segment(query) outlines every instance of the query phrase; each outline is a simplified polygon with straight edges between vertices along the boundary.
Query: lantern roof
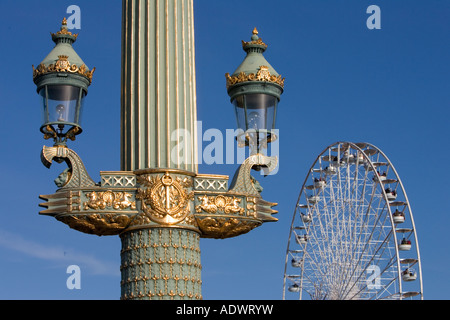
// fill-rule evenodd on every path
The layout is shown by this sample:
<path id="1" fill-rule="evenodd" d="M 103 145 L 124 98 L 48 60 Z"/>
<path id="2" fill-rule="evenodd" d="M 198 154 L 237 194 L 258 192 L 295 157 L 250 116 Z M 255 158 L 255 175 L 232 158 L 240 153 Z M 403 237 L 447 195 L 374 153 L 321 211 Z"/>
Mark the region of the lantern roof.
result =
<path id="1" fill-rule="evenodd" d="M 36 69 L 33 67 L 33 79 L 36 84 L 42 81 L 41 76 L 52 74 L 71 74 L 83 77 L 88 81 L 86 87 L 91 84 L 93 75 L 95 68 L 90 70 L 73 48 L 72 44 L 77 40 L 78 34 L 74 34 L 68 30 L 66 17 L 65 19 L 64 17 L 60 31 L 55 33 L 51 33 L 52 39 L 56 44 L 52 51 L 46 56 Z"/>
<path id="2" fill-rule="evenodd" d="M 268 46 L 262 40 L 258 35 L 259 33 L 255 27 L 250 41 L 248 42 L 242 41 L 242 46 L 247 55 L 244 60 L 232 75 L 226 73 L 227 87 L 229 94 L 233 91 L 236 86 L 243 85 L 247 83 L 253 83 L 257 82 L 270 84 L 276 86 L 282 93 L 284 86 L 284 78 L 276 72 L 276 71 L 265 58 L 263 54 L 266 50 Z"/>

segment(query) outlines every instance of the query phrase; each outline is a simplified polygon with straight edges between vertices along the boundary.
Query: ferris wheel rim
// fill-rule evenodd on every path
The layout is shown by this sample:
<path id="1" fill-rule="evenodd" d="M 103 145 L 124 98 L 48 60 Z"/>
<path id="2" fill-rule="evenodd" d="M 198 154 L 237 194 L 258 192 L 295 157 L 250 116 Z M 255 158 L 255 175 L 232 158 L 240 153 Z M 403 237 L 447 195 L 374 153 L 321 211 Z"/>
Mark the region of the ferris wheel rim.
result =
<path id="1" fill-rule="evenodd" d="M 296 215 L 295 214 L 302 194 L 307 182 L 312 169 L 313 169 L 315 165 L 320 158 L 321 155 L 328 150 L 327 146 L 316 158 L 316 159 L 308 171 L 308 173 L 304 181 L 300 190 L 299 196 L 295 205 L 294 212 L 292 220 L 289 234 L 287 247 L 286 252 L 285 266 L 283 284 L 283 300 L 285 299 L 285 295 L 286 289 L 285 290 L 286 281 L 287 263 L 288 265 L 289 250 L 290 240 L 291 242 L 292 229 L 294 225 Z"/>
<path id="2" fill-rule="evenodd" d="M 305 188 L 310 177 L 313 176 L 314 169 L 317 163 L 327 151 L 332 151 L 332 148 L 337 146 L 338 156 L 342 155 L 341 154 L 340 146 L 345 146 L 345 150 L 353 149 L 361 153 L 373 172 L 377 172 L 375 167 L 370 158 L 370 155 L 380 154 L 387 162 L 386 166 L 392 169 L 397 181 L 396 182 L 400 187 L 405 200 L 406 206 L 403 210 L 408 207 L 408 211 L 413 230 L 417 255 L 418 269 L 420 280 L 420 295 L 423 300 L 423 289 L 421 263 L 418 239 L 412 211 L 406 191 L 398 173 L 390 159 L 377 147 L 370 143 L 363 142 L 361 143 L 354 143 L 346 141 L 338 141 L 328 146 L 321 152 L 319 154 L 309 169 L 301 188 L 301 190 L 294 209 L 294 213 L 291 224 L 286 252 L 283 285 L 283 300 L 285 299 L 286 289 L 287 274 L 288 260 L 290 256 L 290 248 L 295 222 L 301 198 L 305 193 Z M 408 295 L 402 292 L 402 284 L 401 269 L 400 265 L 401 261 L 397 239 L 395 235 L 396 229 L 396 223 L 394 222 L 390 203 L 385 191 L 384 187 L 380 187 L 382 191 L 384 201 L 387 205 L 387 213 L 389 216 L 391 230 L 394 234 L 392 238 L 395 244 L 395 255 L 397 263 L 397 275 L 399 286 L 399 292 L 400 296 L 406 296 Z M 378 178 L 378 183 L 382 184 L 379 175 L 374 175 Z M 375 151 L 364 152 L 368 150 L 373 150 Z M 303 278 L 303 267 L 301 278 Z M 368 149 L 362 150 L 367 147 Z M 306 251 L 306 246 L 304 250 Z"/>
<path id="3" fill-rule="evenodd" d="M 419 294 L 421 295 L 421 299 L 423 299 L 423 285 L 422 270 L 420 252 L 416 226 L 415 224 L 414 217 L 408 196 L 407 195 L 406 190 L 400 177 L 395 167 L 388 157 L 381 149 L 374 145 L 370 143 L 364 143 L 375 149 L 389 162 L 394 173 L 398 179 L 399 184 L 402 190 L 403 195 L 407 204 L 408 204 L 409 216 L 414 233 L 416 251 L 417 255 L 420 286 L 420 290 Z M 400 260 L 400 257 L 397 258 Z M 398 247 L 397 252 L 398 254 Z M 392 226 L 395 227 L 395 225 Z"/>

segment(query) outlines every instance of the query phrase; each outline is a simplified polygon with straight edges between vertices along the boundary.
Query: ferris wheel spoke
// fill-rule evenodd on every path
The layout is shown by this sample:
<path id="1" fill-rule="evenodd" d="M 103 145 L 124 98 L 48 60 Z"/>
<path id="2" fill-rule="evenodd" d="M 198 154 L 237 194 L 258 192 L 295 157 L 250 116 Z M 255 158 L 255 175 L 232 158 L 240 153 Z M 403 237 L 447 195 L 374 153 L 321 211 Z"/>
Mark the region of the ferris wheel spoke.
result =
<path id="1" fill-rule="evenodd" d="M 381 215 L 378 215 L 377 219 L 373 225 L 371 231 L 370 229 L 370 233 L 362 250 L 358 252 L 358 257 L 354 257 L 357 258 L 357 265 L 360 265 L 361 261 L 361 260 L 364 256 L 365 252 L 370 250 L 373 244 L 373 242 L 371 241 L 375 231 L 377 230 L 376 227 Z"/>
<path id="2" fill-rule="evenodd" d="M 364 238 L 364 234 L 366 234 L 369 226 L 370 220 L 369 221 L 370 215 L 371 205 L 375 196 L 376 189 L 374 185 L 372 185 L 372 190 L 370 198 L 367 205 L 366 203 L 367 208 L 364 214 L 361 215 L 361 219 L 363 219 L 358 222 L 360 223 L 355 223 L 354 227 L 357 231 L 359 228 L 359 234 L 358 232 L 357 239 L 358 239 L 355 244 L 355 248 L 359 248 L 361 244 L 367 238 Z M 352 259 L 356 258 L 353 254 Z M 354 253 L 355 255 L 357 251 L 355 251 Z M 364 209 L 364 206 L 361 208 Z"/>
<path id="3" fill-rule="evenodd" d="M 381 243 L 371 256 L 367 261 L 365 264 L 359 264 L 363 267 L 361 269 L 358 277 L 353 284 L 348 290 L 345 287 L 343 290 L 347 290 L 349 294 L 350 293 L 356 283 L 362 283 L 363 285 L 360 291 L 357 292 L 360 292 L 367 287 L 367 281 L 363 280 L 362 282 L 361 280 L 362 276 L 367 274 L 369 268 L 373 266 L 379 266 L 378 262 L 377 264 L 377 259 L 381 259 L 382 255 L 383 254 L 380 255 L 378 251 L 380 250 L 384 250 L 385 248 L 384 244 L 388 241 L 387 240 L 386 238 L 383 243 Z M 392 265 L 395 261 L 391 257 L 391 260 L 383 270 L 380 269 L 380 275 L 378 276 L 382 276 L 387 269 L 388 271 L 388 268 L 392 266 Z"/>

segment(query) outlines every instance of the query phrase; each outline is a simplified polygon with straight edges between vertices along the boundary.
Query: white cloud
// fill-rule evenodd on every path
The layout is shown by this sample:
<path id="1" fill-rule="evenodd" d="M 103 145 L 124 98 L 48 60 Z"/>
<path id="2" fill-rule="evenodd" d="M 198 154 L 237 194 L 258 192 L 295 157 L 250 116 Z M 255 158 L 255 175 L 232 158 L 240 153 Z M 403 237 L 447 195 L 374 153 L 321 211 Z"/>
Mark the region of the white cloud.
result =
<path id="1" fill-rule="evenodd" d="M 30 257 L 64 263 L 73 264 L 75 263 L 81 267 L 84 267 L 94 274 L 101 275 L 111 275 L 115 276 L 119 275 L 119 268 L 116 263 L 114 263 L 103 261 L 91 255 L 70 251 L 70 256 L 67 252 L 67 249 L 60 247 L 44 245 L 36 242 L 25 239 L 20 235 L 11 233 L 0 229 L 0 247 L 2 247 L 22 253 Z"/>

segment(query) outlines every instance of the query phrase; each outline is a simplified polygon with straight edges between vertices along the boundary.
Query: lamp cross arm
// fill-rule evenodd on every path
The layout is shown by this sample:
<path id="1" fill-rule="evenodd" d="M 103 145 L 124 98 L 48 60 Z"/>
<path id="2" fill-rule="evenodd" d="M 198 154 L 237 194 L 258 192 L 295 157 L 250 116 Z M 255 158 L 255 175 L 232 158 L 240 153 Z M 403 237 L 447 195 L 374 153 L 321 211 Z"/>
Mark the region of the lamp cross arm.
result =
<path id="1" fill-rule="evenodd" d="M 249 157 L 239 168 L 236 172 L 230 189 L 226 191 L 226 185 L 228 182 L 228 178 L 211 175 L 200 175 L 195 178 L 195 211 L 194 215 L 204 238 L 216 238 L 221 239 L 235 237 L 250 231 L 266 222 L 274 222 L 279 220 L 272 216 L 279 212 L 271 208 L 278 204 L 264 200 L 261 196 L 262 187 L 259 184 L 256 179 L 251 176 L 251 169 L 255 167 L 266 170 L 266 175 L 274 169 L 278 163 L 276 158 L 258 154 Z"/>
<path id="2" fill-rule="evenodd" d="M 107 235 L 117 235 L 126 228 L 138 213 L 136 206 L 136 180 L 133 174 L 128 172 L 107 172 L 101 173 L 101 182 L 96 184 L 90 177 L 80 157 L 72 150 L 64 146 L 44 147 L 41 154 L 42 163 L 49 168 L 54 160 L 59 163 L 65 162 L 68 166 L 55 181 L 56 185 L 60 187 L 53 195 L 42 195 L 38 198 L 45 201 L 38 206 L 45 208 L 40 214 L 51 216 L 80 232 L 102 236 Z"/>

